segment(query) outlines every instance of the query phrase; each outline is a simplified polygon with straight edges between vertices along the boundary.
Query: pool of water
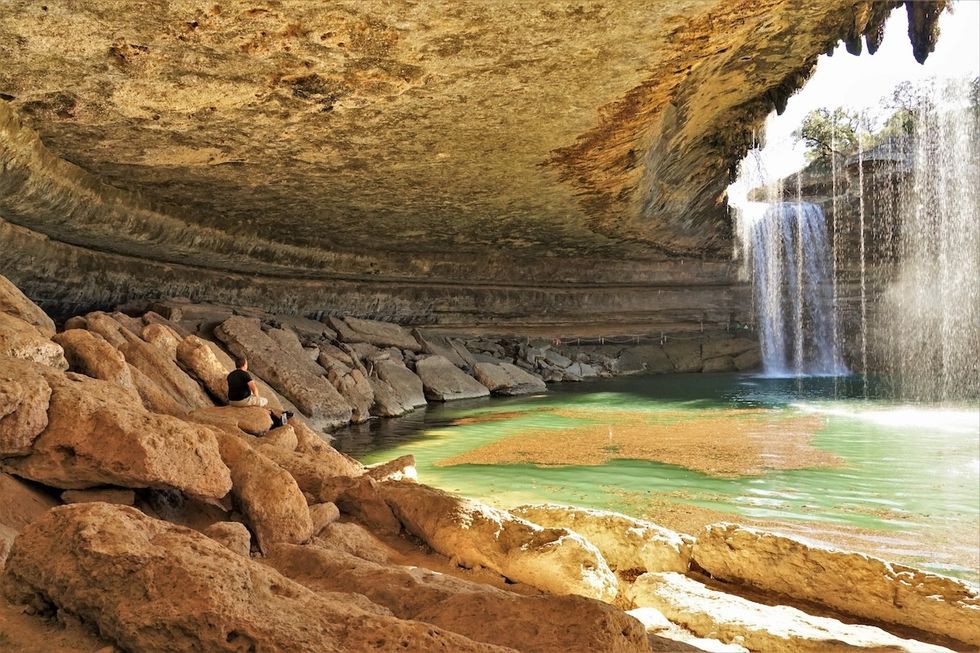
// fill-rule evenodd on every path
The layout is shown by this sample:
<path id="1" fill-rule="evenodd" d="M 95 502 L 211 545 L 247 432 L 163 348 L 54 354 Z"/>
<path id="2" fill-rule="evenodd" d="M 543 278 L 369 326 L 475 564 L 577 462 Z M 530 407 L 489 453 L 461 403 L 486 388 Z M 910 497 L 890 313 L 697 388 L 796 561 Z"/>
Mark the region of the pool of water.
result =
<path id="1" fill-rule="evenodd" d="M 780 530 L 975 581 L 980 580 L 980 411 L 975 403 L 956 405 L 908 405 L 877 398 L 854 378 L 767 379 L 745 375 L 679 375 L 624 378 L 555 386 L 546 394 L 517 398 L 480 400 L 431 406 L 399 419 L 377 420 L 337 432 L 336 446 L 369 464 L 408 453 L 415 455 L 420 481 L 505 507 L 531 502 L 550 501 L 621 511 L 691 533 L 713 521 L 730 520 Z"/>

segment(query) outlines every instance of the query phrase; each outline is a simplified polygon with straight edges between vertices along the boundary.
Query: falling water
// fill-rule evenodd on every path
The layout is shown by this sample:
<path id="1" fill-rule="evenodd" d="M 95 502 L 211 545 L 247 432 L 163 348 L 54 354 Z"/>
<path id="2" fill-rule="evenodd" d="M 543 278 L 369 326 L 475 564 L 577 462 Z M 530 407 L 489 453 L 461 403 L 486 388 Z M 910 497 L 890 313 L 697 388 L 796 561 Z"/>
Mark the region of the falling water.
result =
<path id="1" fill-rule="evenodd" d="M 761 204 L 746 208 L 747 237 L 745 241 L 751 263 L 759 332 L 766 376 L 838 375 L 846 372 L 834 335 L 836 329 L 833 305 L 831 264 L 825 217 L 821 208 L 814 204 L 798 201 L 794 203 Z"/>
<path id="2" fill-rule="evenodd" d="M 867 333 L 867 281 L 866 270 L 867 258 L 865 236 L 865 205 L 864 182 L 864 150 L 859 138 L 858 147 L 859 208 L 859 245 L 860 267 L 860 331 L 861 353 L 861 372 L 863 377 L 864 393 L 867 398 L 868 392 L 867 382 L 868 376 Z"/>

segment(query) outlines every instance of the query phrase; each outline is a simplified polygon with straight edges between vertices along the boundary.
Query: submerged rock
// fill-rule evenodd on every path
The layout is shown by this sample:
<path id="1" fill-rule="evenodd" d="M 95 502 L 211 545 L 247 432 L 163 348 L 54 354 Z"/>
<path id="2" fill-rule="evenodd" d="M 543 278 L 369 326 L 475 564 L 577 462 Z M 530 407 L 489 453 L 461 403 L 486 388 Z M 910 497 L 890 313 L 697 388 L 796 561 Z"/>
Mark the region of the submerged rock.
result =
<path id="1" fill-rule="evenodd" d="M 490 392 L 488 388 L 462 371 L 445 358 L 437 355 L 430 355 L 416 362 L 416 372 L 422 383 L 426 399 L 434 401 L 448 401 L 489 396 Z"/>

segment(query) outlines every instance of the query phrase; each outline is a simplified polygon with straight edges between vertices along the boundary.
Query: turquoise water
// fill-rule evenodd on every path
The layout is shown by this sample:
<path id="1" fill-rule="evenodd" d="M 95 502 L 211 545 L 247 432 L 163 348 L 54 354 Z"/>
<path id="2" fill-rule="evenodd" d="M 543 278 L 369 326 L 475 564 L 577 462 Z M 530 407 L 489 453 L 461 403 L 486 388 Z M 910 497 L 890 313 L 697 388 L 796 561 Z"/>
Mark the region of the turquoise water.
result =
<path id="1" fill-rule="evenodd" d="M 980 534 L 980 413 L 976 405 L 903 405 L 883 399 L 863 399 L 864 390 L 849 379 L 765 379 L 742 375 L 682 375 L 626 378 L 555 386 L 549 393 L 532 397 L 482 400 L 431 407 L 400 419 L 376 421 L 337 433 L 337 446 L 369 464 L 408 453 L 415 455 L 420 481 L 505 507 L 546 500 L 616 510 L 692 532 L 701 524 L 722 519 L 754 523 L 977 581 Z M 823 463 L 796 469 L 769 469 L 721 475 L 652 460 L 618 459 L 620 434 L 629 432 L 657 457 L 657 437 L 690 424 L 704 426 L 687 446 L 689 457 L 710 456 L 708 440 L 723 441 L 730 429 L 749 428 L 751 442 L 761 442 L 761 462 L 785 440 L 787 425 L 805 424 L 811 449 Z M 543 465 L 530 463 L 454 464 L 451 459 L 505 443 L 510 453 L 536 460 L 534 447 L 521 451 L 521 442 L 541 437 L 558 444 L 547 463 L 562 458 L 561 443 L 567 439 L 571 459 L 582 456 L 583 436 L 588 455 L 611 458 L 596 464 Z"/>

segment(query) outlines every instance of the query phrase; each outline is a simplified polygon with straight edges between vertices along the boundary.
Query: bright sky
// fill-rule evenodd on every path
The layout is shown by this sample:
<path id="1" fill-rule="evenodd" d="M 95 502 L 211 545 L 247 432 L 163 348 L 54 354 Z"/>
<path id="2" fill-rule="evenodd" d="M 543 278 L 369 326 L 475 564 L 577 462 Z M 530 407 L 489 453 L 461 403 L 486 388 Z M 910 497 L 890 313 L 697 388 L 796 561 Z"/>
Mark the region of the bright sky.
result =
<path id="1" fill-rule="evenodd" d="M 907 34 L 908 24 L 906 11 L 901 7 L 895 10 L 887 22 L 882 45 L 873 57 L 865 51 L 858 57 L 848 54 L 842 42 L 831 56 L 821 55 L 815 73 L 803 89 L 791 98 L 783 115 L 770 114 L 766 124 L 766 146 L 760 153 L 767 178 L 774 179 L 791 174 L 805 165 L 803 143 L 797 143 L 791 133 L 800 126 L 805 115 L 814 108 L 843 106 L 849 109 L 872 110 L 883 105 L 883 98 L 890 97 L 893 88 L 904 80 L 916 81 L 931 78 L 972 78 L 980 74 L 980 0 L 956 0 L 952 12 L 945 12 L 940 18 L 940 37 L 935 50 L 922 66 L 915 61 Z M 752 173 L 744 175 L 728 189 L 732 204 L 741 205 L 748 190 L 762 182 Z"/>

